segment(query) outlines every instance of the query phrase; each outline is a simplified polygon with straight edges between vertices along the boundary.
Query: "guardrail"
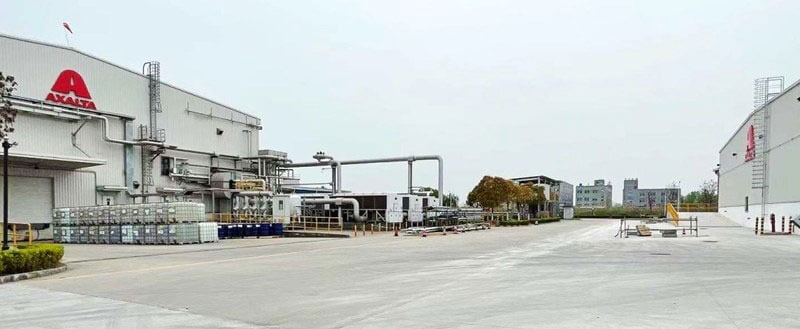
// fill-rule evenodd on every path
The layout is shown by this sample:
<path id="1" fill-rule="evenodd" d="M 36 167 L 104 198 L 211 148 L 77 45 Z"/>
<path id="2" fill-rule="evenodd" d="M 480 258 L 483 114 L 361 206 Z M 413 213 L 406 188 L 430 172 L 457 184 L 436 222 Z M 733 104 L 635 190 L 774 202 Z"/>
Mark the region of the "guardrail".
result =
<path id="1" fill-rule="evenodd" d="M 683 203 L 675 207 L 678 212 L 718 212 L 718 205 L 713 203 Z"/>
<path id="2" fill-rule="evenodd" d="M 27 236 L 28 245 L 31 245 L 33 242 L 33 231 L 31 223 L 8 223 L 8 230 L 10 233 L 10 239 L 14 247 L 18 246 L 18 241 L 24 241 Z M 22 227 L 24 231 L 22 233 L 17 227 Z"/>
<path id="3" fill-rule="evenodd" d="M 268 223 L 273 221 L 273 216 L 249 216 L 240 214 L 236 216 L 230 213 L 207 213 L 206 216 L 207 221 L 211 221 L 221 223 Z"/>
<path id="4" fill-rule="evenodd" d="M 297 216 L 295 217 L 291 217 L 288 229 L 292 229 L 313 230 L 317 231 L 321 230 L 326 231 L 343 231 L 343 225 L 340 225 L 338 217 L 314 216 Z"/>

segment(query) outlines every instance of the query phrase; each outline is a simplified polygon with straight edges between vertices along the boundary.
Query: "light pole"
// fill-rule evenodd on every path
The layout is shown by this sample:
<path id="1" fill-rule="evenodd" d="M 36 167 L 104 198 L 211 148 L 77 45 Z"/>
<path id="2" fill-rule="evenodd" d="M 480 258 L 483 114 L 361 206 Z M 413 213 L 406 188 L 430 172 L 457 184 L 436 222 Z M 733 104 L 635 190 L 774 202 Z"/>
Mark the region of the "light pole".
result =
<path id="1" fill-rule="evenodd" d="M 14 129 L 13 125 L 16 118 L 17 111 L 12 107 L 12 103 L 8 98 L 16 89 L 17 83 L 13 76 L 4 75 L 0 71 L 0 137 L 4 151 L 3 164 L 3 239 L 2 250 L 8 250 L 8 187 L 9 183 L 8 178 L 8 150 L 12 145 L 9 141 L 10 136 Z"/>
<path id="2" fill-rule="evenodd" d="M 2 250 L 9 250 L 8 239 L 8 188 L 9 184 L 8 177 L 8 151 L 11 145 L 8 141 L 7 135 L 3 140 L 2 144 L 3 148 L 3 214 L 3 239 Z"/>

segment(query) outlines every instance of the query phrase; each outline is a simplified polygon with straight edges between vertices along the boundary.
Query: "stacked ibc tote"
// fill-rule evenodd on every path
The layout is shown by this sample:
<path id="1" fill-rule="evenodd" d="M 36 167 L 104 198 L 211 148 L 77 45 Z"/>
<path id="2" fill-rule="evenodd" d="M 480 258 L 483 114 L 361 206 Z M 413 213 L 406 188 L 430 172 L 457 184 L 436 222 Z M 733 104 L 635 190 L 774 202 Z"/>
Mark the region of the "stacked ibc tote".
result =
<path id="1" fill-rule="evenodd" d="M 55 242 L 60 243 L 123 244 L 185 244 L 215 242 L 219 240 L 217 224 L 213 222 L 206 222 L 204 205 L 200 203 L 186 202 L 170 202 L 105 206 L 96 206 L 72 208 L 57 208 L 53 210 L 53 237 Z"/>

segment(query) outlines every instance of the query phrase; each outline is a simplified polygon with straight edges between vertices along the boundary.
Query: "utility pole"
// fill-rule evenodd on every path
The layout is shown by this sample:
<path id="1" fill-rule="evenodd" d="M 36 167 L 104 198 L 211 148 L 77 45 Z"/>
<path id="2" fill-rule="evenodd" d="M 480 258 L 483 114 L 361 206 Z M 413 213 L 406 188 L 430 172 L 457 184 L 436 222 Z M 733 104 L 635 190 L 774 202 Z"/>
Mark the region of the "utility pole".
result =
<path id="1" fill-rule="evenodd" d="M 3 140 L 2 144 L 3 148 L 3 214 L 3 239 L 2 250 L 9 250 L 8 239 L 8 188 L 9 184 L 8 175 L 8 160 L 10 144 L 8 141 L 7 135 Z"/>
<path id="2" fill-rule="evenodd" d="M 11 102 L 8 98 L 16 88 L 17 84 L 12 76 L 3 75 L 0 71 L 0 139 L 2 139 L 3 153 L 4 154 L 3 161 L 3 239 L 2 250 L 9 250 L 8 241 L 8 188 L 9 184 L 8 175 L 8 168 L 9 148 L 13 145 L 9 141 L 10 136 L 14 129 L 13 125 L 16 117 L 17 112 L 12 106 Z"/>

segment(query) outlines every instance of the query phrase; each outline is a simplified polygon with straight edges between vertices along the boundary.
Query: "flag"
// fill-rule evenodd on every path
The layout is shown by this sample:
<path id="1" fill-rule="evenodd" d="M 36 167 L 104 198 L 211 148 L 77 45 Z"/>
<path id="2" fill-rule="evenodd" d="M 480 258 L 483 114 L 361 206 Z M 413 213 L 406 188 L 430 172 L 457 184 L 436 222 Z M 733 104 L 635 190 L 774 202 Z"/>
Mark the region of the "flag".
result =
<path id="1" fill-rule="evenodd" d="M 73 34 L 73 32 L 70 27 L 68 23 L 67 22 L 63 22 L 63 24 L 62 24 L 65 29 L 71 33 L 69 34 Z"/>

